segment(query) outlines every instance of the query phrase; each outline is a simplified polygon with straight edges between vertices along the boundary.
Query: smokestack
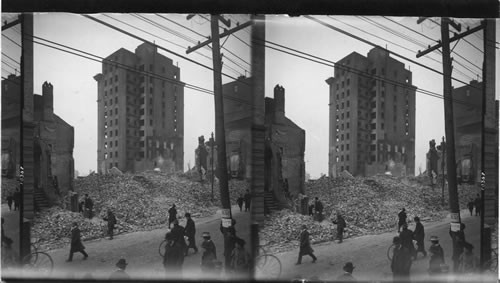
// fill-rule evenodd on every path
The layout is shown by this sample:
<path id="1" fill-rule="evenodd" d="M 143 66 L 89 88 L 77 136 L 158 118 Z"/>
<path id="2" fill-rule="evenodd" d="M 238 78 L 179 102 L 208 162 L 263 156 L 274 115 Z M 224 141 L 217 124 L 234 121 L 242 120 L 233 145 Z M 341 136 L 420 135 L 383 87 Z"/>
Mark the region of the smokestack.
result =
<path id="1" fill-rule="evenodd" d="M 46 120 L 51 120 L 54 111 L 53 110 L 53 87 L 51 83 L 46 82 L 42 85 L 42 89 L 43 109 L 43 119 Z"/>
<path id="2" fill-rule="evenodd" d="M 278 85 L 276 85 L 274 89 L 274 100 L 275 112 L 276 118 L 280 119 L 284 117 L 285 113 L 285 91 L 283 87 Z"/>

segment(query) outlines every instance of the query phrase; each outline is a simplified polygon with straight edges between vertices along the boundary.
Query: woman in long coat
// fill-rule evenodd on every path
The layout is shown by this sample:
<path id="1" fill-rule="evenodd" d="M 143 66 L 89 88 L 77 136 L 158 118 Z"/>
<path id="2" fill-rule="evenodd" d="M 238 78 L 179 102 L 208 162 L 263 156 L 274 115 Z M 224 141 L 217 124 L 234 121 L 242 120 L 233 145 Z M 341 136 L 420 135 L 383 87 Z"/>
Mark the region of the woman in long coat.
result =
<path id="1" fill-rule="evenodd" d="M 311 246 L 309 236 L 309 232 L 307 231 L 307 227 L 306 225 L 302 225 L 302 230 L 300 236 L 300 248 L 299 253 L 298 260 L 296 264 L 301 264 L 302 258 L 302 256 L 307 255 L 311 256 L 313 259 L 313 263 L 317 260 L 316 256 L 313 253 L 314 251 Z"/>
<path id="2" fill-rule="evenodd" d="M 84 260 L 88 258 L 88 254 L 85 252 L 85 248 L 81 240 L 81 233 L 79 228 L 78 227 L 78 223 L 74 222 L 73 221 L 71 232 L 71 245 L 69 257 L 67 261 L 67 262 L 71 262 L 73 258 L 73 254 L 76 252 L 81 252 L 84 256 Z"/>

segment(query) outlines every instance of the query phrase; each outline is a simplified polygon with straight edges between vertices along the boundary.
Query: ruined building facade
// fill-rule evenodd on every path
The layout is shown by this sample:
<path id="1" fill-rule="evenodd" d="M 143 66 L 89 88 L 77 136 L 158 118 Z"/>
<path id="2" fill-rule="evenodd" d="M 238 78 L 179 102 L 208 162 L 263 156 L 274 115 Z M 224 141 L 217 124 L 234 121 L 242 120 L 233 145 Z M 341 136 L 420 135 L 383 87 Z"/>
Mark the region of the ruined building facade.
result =
<path id="1" fill-rule="evenodd" d="M 74 169 L 73 149 L 74 145 L 74 128 L 54 113 L 53 103 L 54 97 L 54 89 L 52 84 L 45 82 L 42 86 L 42 95 L 34 94 L 34 152 L 34 180 L 35 194 L 44 194 L 50 204 L 57 203 L 61 196 L 73 189 Z M 5 175 L 15 176 L 19 167 L 20 133 L 20 98 L 21 94 L 20 85 L 16 82 L 20 82 L 20 77 L 10 76 L 2 82 L 2 171 L 7 164 Z"/>
<path id="2" fill-rule="evenodd" d="M 379 48 L 370 49 L 367 57 L 354 52 L 335 63 L 334 77 L 325 80 L 329 86 L 330 109 L 329 122 L 329 176 L 336 176 L 341 172 L 347 169 L 352 175 L 368 176 L 389 171 L 395 175 L 413 175 L 415 163 L 415 97 L 416 87 L 412 85 L 412 72 L 404 68 L 404 64 L 389 56 L 387 52 Z"/>
<path id="3" fill-rule="evenodd" d="M 105 173 L 110 169 L 115 167 L 124 172 L 137 172 L 159 168 L 163 171 L 183 171 L 184 101 L 184 84 L 180 79 L 180 69 L 173 64 L 172 60 L 158 53 L 157 48 L 145 43 L 137 47 L 134 53 L 122 48 L 105 58 L 102 65 L 102 72 L 94 77 L 98 83 L 98 161 L 98 172 Z"/>

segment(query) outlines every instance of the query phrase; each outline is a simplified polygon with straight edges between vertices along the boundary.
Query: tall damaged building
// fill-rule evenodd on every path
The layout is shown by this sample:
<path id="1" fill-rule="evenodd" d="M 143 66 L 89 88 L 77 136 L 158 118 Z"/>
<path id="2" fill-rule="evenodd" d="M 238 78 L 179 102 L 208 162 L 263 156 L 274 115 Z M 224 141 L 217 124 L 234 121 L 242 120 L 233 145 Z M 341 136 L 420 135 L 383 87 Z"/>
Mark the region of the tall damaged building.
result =
<path id="1" fill-rule="evenodd" d="M 174 65 L 172 60 L 158 53 L 157 47 L 144 43 L 136 48 L 135 53 L 122 48 L 105 58 L 102 65 L 102 72 L 94 77 L 98 84 L 98 133 L 97 164 L 98 172 L 105 173 L 113 167 L 125 172 L 137 172 L 159 168 L 163 171 L 182 171 L 184 159 L 184 145 L 183 141 L 184 129 L 184 84 L 180 79 L 180 68 Z"/>
<path id="2" fill-rule="evenodd" d="M 34 94 L 34 157 L 34 176 L 35 198 L 41 195 L 50 204 L 56 204 L 62 196 L 73 189 L 74 169 L 73 149 L 74 145 L 74 128 L 54 113 L 53 101 L 54 97 L 54 86 L 46 81 L 42 86 L 42 95 Z M 2 81 L 2 175 L 13 177 L 18 175 L 20 142 L 20 104 L 21 100 L 20 77 L 12 75 Z M 36 201 L 34 205 L 39 205 Z"/>
<path id="3" fill-rule="evenodd" d="M 367 57 L 354 52 L 340 60 L 335 65 L 334 76 L 326 80 L 329 87 L 330 106 L 329 127 L 329 176 L 335 177 L 341 172 L 345 170 L 353 175 L 366 176 L 388 172 L 398 176 L 414 174 L 415 158 L 415 99 L 416 87 L 412 85 L 412 72 L 406 69 L 404 64 L 391 57 L 388 52 L 380 48 L 373 48 L 369 52 Z"/>

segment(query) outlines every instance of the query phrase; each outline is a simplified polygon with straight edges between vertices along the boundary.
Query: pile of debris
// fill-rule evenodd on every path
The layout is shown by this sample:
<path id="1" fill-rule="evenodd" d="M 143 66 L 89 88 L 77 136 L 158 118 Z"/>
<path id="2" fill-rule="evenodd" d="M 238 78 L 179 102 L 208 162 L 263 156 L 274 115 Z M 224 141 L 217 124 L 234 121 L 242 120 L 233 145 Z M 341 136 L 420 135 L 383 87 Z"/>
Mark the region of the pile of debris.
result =
<path id="1" fill-rule="evenodd" d="M 379 175 L 371 177 L 351 177 L 346 175 L 341 178 L 329 178 L 324 176 L 317 180 L 312 180 L 306 184 L 306 192 L 312 203 L 315 197 L 319 198 L 323 204 L 326 221 L 320 223 L 314 222 L 310 216 L 305 216 L 289 211 L 283 211 L 276 213 L 267 218 L 261 235 L 264 242 L 278 250 L 282 250 L 292 246 L 297 247 L 297 242 L 292 242 L 297 239 L 301 224 L 307 224 L 313 242 L 323 242 L 335 239 L 335 225 L 330 221 L 335 220 L 337 212 L 342 214 L 347 222 L 346 237 L 381 233 L 397 229 L 397 216 L 402 207 L 406 208 L 409 225 L 413 223 L 414 216 L 419 216 L 423 222 L 442 220 L 448 213 L 448 192 L 445 188 L 444 201 L 444 206 L 441 202 L 441 189 L 424 186 L 410 180 L 386 175 Z M 463 185 L 458 188 L 461 209 L 465 209 L 468 201 L 478 193 L 478 188 L 470 185 Z"/>
<path id="2" fill-rule="evenodd" d="M 1 195 L 2 203 L 6 203 L 7 201 L 7 197 L 15 192 L 16 189 L 18 185 L 18 181 L 15 179 L 11 179 L 4 177 L 2 177 L 1 182 Z"/>
<path id="3" fill-rule="evenodd" d="M 108 208 L 114 212 L 118 223 L 116 233 L 150 230 L 165 227 L 168 219 L 168 209 L 175 203 L 178 217 L 183 219 L 185 212 L 190 212 L 193 218 L 198 218 L 213 215 L 220 207 L 220 201 L 219 182 L 214 182 L 214 199 L 211 199 L 211 184 L 195 182 L 179 175 L 151 171 L 138 174 L 110 174 L 106 175 L 92 174 L 87 177 L 76 180 L 74 184 L 74 191 L 78 193 L 81 201 L 86 193 L 93 200 L 95 217 L 91 220 L 86 219 L 79 213 L 71 212 L 60 207 L 55 207 L 37 215 L 33 230 L 34 238 L 40 238 L 42 243 L 58 246 L 63 243 L 60 239 L 69 237 L 69 230 L 73 221 L 81 223 L 82 237 L 86 240 L 104 237 L 106 223 L 102 220 L 106 215 Z M 232 205 L 236 203 L 236 199 L 250 187 L 246 181 L 231 180 L 229 184 Z M 65 202 L 70 202 L 67 196 Z M 58 221 L 51 221 L 57 217 Z"/>

